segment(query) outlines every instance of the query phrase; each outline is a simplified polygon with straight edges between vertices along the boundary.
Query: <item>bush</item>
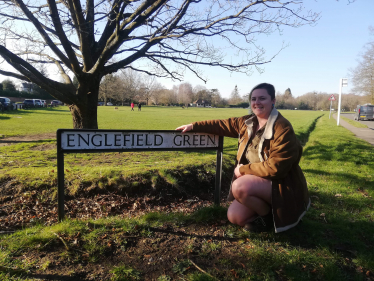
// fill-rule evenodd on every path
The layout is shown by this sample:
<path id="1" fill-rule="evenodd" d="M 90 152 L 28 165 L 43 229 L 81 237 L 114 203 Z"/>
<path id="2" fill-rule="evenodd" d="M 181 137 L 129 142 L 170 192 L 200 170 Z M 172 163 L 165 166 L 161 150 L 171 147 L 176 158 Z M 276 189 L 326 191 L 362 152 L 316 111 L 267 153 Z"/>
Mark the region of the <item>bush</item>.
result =
<path id="1" fill-rule="evenodd" d="M 50 95 L 46 92 L 44 91 L 40 93 L 31 93 L 23 91 L 15 91 L 3 90 L 5 91 L 0 91 L 0 96 L 9 97 L 21 98 L 28 99 L 36 99 L 49 100 L 56 99 Z"/>

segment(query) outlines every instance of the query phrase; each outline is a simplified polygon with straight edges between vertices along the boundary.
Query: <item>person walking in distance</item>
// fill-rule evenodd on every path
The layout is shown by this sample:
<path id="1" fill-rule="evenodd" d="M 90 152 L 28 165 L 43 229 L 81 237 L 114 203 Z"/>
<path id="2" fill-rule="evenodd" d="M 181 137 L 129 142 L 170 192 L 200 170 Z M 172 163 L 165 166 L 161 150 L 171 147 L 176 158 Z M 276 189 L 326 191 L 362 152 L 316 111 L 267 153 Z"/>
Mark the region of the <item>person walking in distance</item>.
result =
<path id="1" fill-rule="evenodd" d="M 131 111 L 134 111 L 134 104 L 135 103 L 131 102 Z"/>
<path id="2" fill-rule="evenodd" d="M 228 209 L 227 215 L 230 222 L 242 226 L 248 231 L 254 232 L 265 231 L 274 228 L 275 232 L 285 231 L 297 225 L 309 208 L 311 203 L 307 187 L 307 183 L 299 164 L 302 153 L 302 147 L 297 139 L 291 124 L 288 120 L 279 113 L 275 107 L 275 89 L 273 85 L 266 83 L 262 83 L 253 88 L 249 96 L 249 102 L 253 113 L 245 116 L 219 120 L 200 121 L 175 128 L 183 133 L 190 131 L 208 133 L 228 137 L 238 138 L 238 149 L 235 168 L 230 189 L 228 200 L 232 202 Z"/>
<path id="3" fill-rule="evenodd" d="M 138 106 L 138 111 L 141 111 L 141 103 L 139 101 Z"/>

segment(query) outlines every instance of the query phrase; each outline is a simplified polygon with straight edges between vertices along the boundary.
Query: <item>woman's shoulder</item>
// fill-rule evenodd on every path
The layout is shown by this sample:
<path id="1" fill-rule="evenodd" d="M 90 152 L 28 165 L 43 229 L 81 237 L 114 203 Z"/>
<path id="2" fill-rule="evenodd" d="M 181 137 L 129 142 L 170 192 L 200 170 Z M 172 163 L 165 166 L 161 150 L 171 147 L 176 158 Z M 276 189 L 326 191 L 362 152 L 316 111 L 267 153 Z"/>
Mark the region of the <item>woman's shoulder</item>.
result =
<path id="1" fill-rule="evenodd" d="M 278 116 L 275 122 L 275 126 L 273 127 L 281 129 L 284 128 L 291 127 L 293 129 L 292 125 L 289 120 L 284 117 L 281 113 L 278 113 Z"/>

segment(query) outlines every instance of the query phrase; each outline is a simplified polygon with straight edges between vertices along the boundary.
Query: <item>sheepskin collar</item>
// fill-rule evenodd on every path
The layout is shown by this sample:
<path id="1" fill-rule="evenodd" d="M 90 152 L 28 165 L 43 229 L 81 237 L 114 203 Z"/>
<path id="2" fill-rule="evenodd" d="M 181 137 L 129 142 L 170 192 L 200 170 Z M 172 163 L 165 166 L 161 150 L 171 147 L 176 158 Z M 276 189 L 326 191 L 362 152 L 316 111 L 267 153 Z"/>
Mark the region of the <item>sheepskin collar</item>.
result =
<path id="1" fill-rule="evenodd" d="M 274 131 L 274 124 L 279 114 L 279 113 L 276 108 L 273 108 L 266 123 L 265 128 L 263 135 L 263 138 L 266 139 L 270 139 L 273 137 Z M 245 125 L 246 124 L 248 129 L 248 133 L 251 135 L 252 130 L 253 126 L 254 119 L 257 118 L 254 114 L 251 117 L 245 121 Z"/>

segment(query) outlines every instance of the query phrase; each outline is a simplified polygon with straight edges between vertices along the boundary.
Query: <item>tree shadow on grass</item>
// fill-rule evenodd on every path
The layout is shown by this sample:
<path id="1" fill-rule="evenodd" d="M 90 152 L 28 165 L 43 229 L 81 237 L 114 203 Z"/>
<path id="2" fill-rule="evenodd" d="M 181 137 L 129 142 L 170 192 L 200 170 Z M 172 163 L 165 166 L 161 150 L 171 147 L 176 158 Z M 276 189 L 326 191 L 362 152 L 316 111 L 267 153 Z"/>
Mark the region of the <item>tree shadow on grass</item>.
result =
<path id="1" fill-rule="evenodd" d="M 366 189 L 372 191 L 374 191 L 374 180 L 362 177 L 356 176 L 356 175 L 345 172 L 329 172 L 321 170 L 311 169 L 303 169 L 304 172 L 307 173 L 315 174 L 315 176 L 327 176 L 329 177 L 328 181 L 341 182 L 346 185 L 347 189 L 351 183 L 355 185 L 360 186 L 360 189 Z M 358 170 L 359 168 L 361 166 L 358 166 Z"/>
<path id="2" fill-rule="evenodd" d="M 373 191 L 374 184 L 373 180 L 368 181 L 353 174 L 338 172 L 330 173 L 322 170 L 304 169 L 305 173 L 312 173 L 318 176 L 328 176 L 328 181 L 341 182 L 342 184 L 351 182 L 360 187 L 358 190 L 352 189 L 347 189 L 348 194 L 335 194 L 322 186 L 318 186 L 318 191 L 310 191 L 312 203 L 310 208 L 300 224 L 291 230 L 274 235 L 274 239 L 288 243 L 295 247 L 301 247 L 307 249 L 314 249 L 323 248 L 349 259 L 357 258 L 366 262 L 374 268 L 374 239 L 373 235 L 374 231 L 373 214 L 368 214 L 374 205 L 374 199 L 368 194 L 366 190 Z M 350 196 L 351 193 L 358 195 L 359 198 Z"/>
<path id="3" fill-rule="evenodd" d="M 345 162 L 351 162 L 357 165 L 372 163 L 374 163 L 373 155 L 369 153 L 359 153 L 359 151 L 368 151 L 369 147 L 360 140 L 355 141 L 349 140 L 346 141 L 343 141 L 336 145 L 326 145 L 320 142 L 316 141 L 314 145 L 306 148 L 303 153 L 304 157 L 310 160 L 318 159 L 327 161 L 334 160 Z M 336 157 L 336 152 L 342 152 L 337 155 Z"/>

